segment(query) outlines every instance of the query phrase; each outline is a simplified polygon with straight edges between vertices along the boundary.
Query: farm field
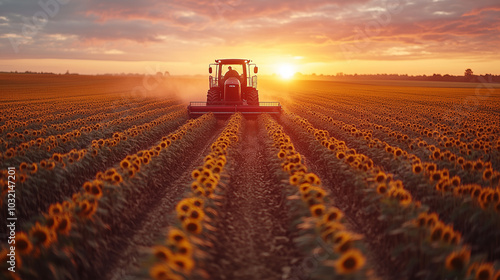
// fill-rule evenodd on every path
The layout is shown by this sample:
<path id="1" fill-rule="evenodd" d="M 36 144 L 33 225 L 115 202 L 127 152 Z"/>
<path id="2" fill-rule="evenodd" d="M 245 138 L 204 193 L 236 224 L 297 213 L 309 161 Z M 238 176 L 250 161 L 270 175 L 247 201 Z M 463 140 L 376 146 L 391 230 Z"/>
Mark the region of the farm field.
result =
<path id="1" fill-rule="evenodd" d="M 0 154 L 1 220 L 6 221 L 15 216 L 16 274 L 8 273 L 11 229 L 3 225 L 0 230 L 2 279 L 120 279 L 500 279 L 500 88 L 498 84 L 487 84 L 387 81 L 340 82 L 328 81 L 287 81 L 259 80 L 260 101 L 279 101 L 284 109 L 280 116 L 247 117 L 238 113 L 223 119 L 207 114 L 191 120 L 186 110 L 189 101 L 205 101 L 208 84 L 205 78 L 162 78 L 145 82 L 143 77 L 14 74 L 0 74 Z"/>

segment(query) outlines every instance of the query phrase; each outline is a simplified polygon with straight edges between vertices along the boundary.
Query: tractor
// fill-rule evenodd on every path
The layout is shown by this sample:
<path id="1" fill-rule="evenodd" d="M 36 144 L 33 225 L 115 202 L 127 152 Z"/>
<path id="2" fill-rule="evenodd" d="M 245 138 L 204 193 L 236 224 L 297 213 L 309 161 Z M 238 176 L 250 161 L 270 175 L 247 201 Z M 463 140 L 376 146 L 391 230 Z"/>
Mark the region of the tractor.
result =
<path id="1" fill-rule="evenodd" d="M 264 113 L 277 114 L 281 114 L 281 105 L 277 102 L 259 102 L 259 97 L 257 87 L 257 79 L 258 67 L 248 59 L 216 59 L 214 63 L 209 64 L 209 89 L 207 93 L 207 102 L 190 102 L 188 109 L 189 115 L 195 117 L 212 111 L 216 115 L 226 115 L 240 112 L 243 114 L 259 114 Z M 250 70 L 253 66 L 253 71 Z"/>

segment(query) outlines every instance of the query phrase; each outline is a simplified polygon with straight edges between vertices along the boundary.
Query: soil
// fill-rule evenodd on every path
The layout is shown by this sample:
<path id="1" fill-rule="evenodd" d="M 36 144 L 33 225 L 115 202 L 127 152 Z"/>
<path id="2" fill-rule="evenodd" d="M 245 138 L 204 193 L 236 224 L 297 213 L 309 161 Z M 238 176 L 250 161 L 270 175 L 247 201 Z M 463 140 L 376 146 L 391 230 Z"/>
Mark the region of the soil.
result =
<path id="1" fill-rule="evenodd" d="M 231 180 L 226 189 L 226 199 L 217 226 L 216 243 L 213 257 L 214 261 L 206 268 L 213 279 L 287 279 L 287 274 L 292 264 L 298 260 L 299 254 L 293 243 L 292 237 L 289 231 L 290 223 L 287 216 L 287 211 L 282 189 L 278 184 L 274 184 L 275 180 L 267 167 L 267 158 L 262 140 L 267 135 L 259 135 L 257 120 L 247 120 L 245 126 L 239 148 L 239 154 L 234 156 L 236 163 L 230 175 Z"/>

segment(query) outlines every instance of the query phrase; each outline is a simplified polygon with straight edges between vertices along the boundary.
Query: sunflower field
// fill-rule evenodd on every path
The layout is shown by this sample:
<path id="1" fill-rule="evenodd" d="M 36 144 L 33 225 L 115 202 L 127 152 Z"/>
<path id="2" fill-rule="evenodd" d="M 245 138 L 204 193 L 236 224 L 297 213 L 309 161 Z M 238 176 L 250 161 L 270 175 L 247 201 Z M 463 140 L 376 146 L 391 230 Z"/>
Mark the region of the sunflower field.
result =
<path id="1" fill-rule="evenodd" d="M 141 77 L 13 74 L 0 74 L 0 217 L 5 224 L 0 231 L 0 279 L 386 279 L 390 280 L 433 279 L 500 280 L 500 88 L 477 84 L 464 86 L 409 83 L 345 83 L 329 81 L 287 81 L 261 80 L 260 87 L 261 100 L 280 101 L 284 109 L 280 115 L 247 116 L 238 113 L 222 118 L 209 113 L 197 118 L 189 118 L 183 87 L 199 92 L 192 101 L 204 100 L 207 85 L 204 79 L 178 77 L 165 79 L 158 87 L 138 94 L 133 89 L 142 83 Z"/>

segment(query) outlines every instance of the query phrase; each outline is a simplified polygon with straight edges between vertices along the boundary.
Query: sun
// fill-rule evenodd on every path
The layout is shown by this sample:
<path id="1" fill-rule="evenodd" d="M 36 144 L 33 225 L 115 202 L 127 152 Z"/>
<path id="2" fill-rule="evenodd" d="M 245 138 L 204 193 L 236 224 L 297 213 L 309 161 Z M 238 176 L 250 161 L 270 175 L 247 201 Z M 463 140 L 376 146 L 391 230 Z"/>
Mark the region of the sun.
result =
<path id="1" fill-rule="evenodd" d="M 293 65 L 289 64 L 283 64 L 281 65 L 280 65 L 278 70 L 280 75 L 282 79 L 290 79 L 294 76 L 295 72 L 295 68 Z"/>

